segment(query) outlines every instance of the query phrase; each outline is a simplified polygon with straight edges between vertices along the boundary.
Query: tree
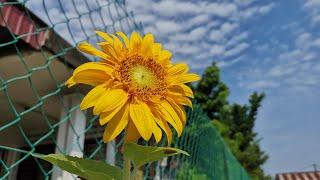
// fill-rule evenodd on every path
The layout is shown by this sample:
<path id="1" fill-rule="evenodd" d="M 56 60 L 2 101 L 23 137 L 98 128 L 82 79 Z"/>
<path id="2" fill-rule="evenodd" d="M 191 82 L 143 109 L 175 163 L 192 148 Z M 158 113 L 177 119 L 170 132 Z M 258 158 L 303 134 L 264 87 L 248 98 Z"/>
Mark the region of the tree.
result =
<path id="1" fill-rule="evenodd" d="M 260 139 L 257 138 L 257 133 L 253 130 L 258 111 L 266 94 L 254 92 L 249 98 L 249 105 L 241 105 L 236 103 L 230 104 L 228 100 L 229 93 L 229 89 L 226 84 L 223 83 L 220 78 L 220 71 L 216 64 L 214 63 L 206 69 L 199 84 L 194 88 L 196 101 L 201 104 L 202 108 L 213 121 L 215 125 L 235 156 L 251 176 L 254 179 L 271 179 L 263 172 L 262 165 L 267 161 L 268 157 L 265 152 L 262 151 L 259 145 Z"/>
<path id="2" fill-rule="evenodd" d="M 202 108 L 207 114 L 211 119 L 223 119 L 225 120 L 229 118 L 226 117 L 228 114 L 229 109 L 227 98 L 229 95 L 229 90 L 227 86 L 222 82 L 221 83 L 220 74 L 220 70 L 216 65 L 214 62 L 212 65 L 207 68 L 206 69 L 199 83 L 195 89 L 195 97 L 196 101 L 200 104 Z"/>
<path id="3" fill-rule="evenodd" d="M 230 133 L 228 138 L 233 139 L 239 139 L 239 136 L 241 136 L 241 141 L 238 141 L 238 148 L 236 152 L 236 156 L 245 169 L 249 172 L 253 179 L 267 179 L 270 177 L 265 176 L 261 166 L 267 161 L 268 157 L 265 152 L 262 151 L 259 145 L 260 139 L 257 139 L 257 133 L 253 131 L 254 126 L 256 118 L 257 118 L 258 110 L 265 96 L 262 92 L 261 94 L 254 92 L 249 99 L 249 105 L 245 105 L 233 104 L 231 108 L 231 114 L 232 120 L 227 124 L 230 128 Z"/>

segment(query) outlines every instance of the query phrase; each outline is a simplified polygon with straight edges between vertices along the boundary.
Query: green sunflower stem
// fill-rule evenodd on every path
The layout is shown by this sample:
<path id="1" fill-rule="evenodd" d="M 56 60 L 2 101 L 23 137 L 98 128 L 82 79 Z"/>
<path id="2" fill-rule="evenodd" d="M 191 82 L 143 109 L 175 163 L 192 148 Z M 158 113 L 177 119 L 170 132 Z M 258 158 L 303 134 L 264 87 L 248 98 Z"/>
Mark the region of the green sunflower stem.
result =
<path id="1" fill-rule="evenodd" d="M 123 173 L 124 177 L 124 180 L 130 180 L 131 178 L 131 163 L 130 159 L 129 159 L 126 157 L 124 157 L 124 175 Z"/>

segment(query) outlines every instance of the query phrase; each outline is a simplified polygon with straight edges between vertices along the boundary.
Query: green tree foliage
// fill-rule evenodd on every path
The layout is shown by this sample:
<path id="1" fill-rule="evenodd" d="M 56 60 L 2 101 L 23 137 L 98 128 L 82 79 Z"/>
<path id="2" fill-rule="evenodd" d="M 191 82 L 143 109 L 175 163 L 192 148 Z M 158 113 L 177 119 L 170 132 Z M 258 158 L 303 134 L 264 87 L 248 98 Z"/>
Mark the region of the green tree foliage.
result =
<path id="1" fill-rule="evenodd" d="M 199 84 L 194 88 L 196 101 L 201 104 L 203 110 L 207 113 L 210 118 L 214 120 L 214 124 L 234 154 L 245 169 L 246 169 L 253 179 L 270 179 L 270 177 L 265 174 L 262 169 L 262 165 L 267 161 L 268 157 L 265 152 L 262 151 L 259 145 L 260 139 L 257 138 L 257 133 L 253 130 L 258 111 L 265 96 L 263 93 L 257 93 L 255 92 L 250 96 L 248 105 L 232 104 L 228 102 L 229 88 L 221 81 L 220 74 L 220 70 L 214 62 L 213 64 L 206 69 Z"/>
<path id="2" fill-rule="evenodd" d="M 208 67 L 205 71 L 203 76 L 195 90 L 195 93 L 196 101 L 201 104 L 202 108 L 207 114 L 211 119 L 229 119 L 225 116 L 229 114 L 227 113 L 229 109 L 227 98 L 229 95 L 229 90 L 227 86 L 220 80 L 220 69 L 215 65 L 217 64 L 213 63 L 212 66 Z"/>

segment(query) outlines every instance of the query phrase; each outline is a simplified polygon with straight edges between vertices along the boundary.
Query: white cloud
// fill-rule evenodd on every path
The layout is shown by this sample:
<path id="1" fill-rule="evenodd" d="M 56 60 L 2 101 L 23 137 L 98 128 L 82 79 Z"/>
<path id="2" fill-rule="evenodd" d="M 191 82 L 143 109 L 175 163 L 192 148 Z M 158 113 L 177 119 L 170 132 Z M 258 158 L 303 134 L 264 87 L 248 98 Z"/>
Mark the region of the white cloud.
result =
<path id="1" fill-rule="evenodd" d="M 229 46 L 227 47 L 233 46 L 239 43 L 240 42 L 241 42 L 247 39 L 249 35 L 249 33 L 245 31 L 246 32 L 243 32 L 239 34 L 232 36 L 231 39 L 229 39 L 226 45 Z"/>
<path id="2" fill-rule="evenodd" d="M 130 1 L 126 1 L 128 9 L 131 11 L 134 11 L 135 14 L 142 14 L 151 13 L 153 1 L 151 0 L 138 0 L 140 1 L 134 0 L 128 0 Z"/>
<path id="3" fill-rule="evenodd" d="M 305 53 L 302 59 L 303 60 L 307 61 L 316 59 L 318 55 L 316 52 L 309 52 Z"/>
<path id="4" fill-rule="evenodd" d="M 207 4 L 203 4 L 202 6 L 202 10 L 209 14 L 220 17 L 229 17 L 235 13 L 237 12 L 237 6 L 235 4 L 231 3 L 211 3 Z"/>
<path id="5" fill-rule="evenodd" d="M 158 14 L 161 16 L 168 17 L 178 16 L 187 15 L 193 15 L 199 13 L 201 10 L 198 4 L 196 4 L 189 2 L 171 1 L 161 1 L 158 3 L 153 3 L 150 5 L 154 6 L 153 10 Z"/>
<path id="6" fill-rule="evenodd" d="M 262 6 L 253 6 L 248 8 L 241 12 L 240 13 L 240 17 L 243 19 L 248 19 L 256 16 L 257 15 L 263 15 L 268 13 L 277 5 L 274 3 L 269 3 L 269 4 Z"/>
<path id="7" fill-rule="evenodd" d="M 144 32 L 147 33 L 151 33 L 156 35 L 157 36 L 159 34 L 157 28 L 154 26 L 146 26 L 148 27 L 144 27 Z M 156 37 L 156 39 L 158 42 L 160 38 L 158 37 Z"/>
<path id="8" fill-rule="evenodd" d="M 258 81 L 246 84 L 245 86 L 249 89 L 253 89 L 256 90 L 254 89 L 268 88 L 272 88 L 279 87 L 280 85 L 279 83 L 274 81 L 268 80 L 260 80 L 262 81 Z"/>
<path id="9" fill-rule="evenodd" d="M 263 6 L 259 8 L 259 12 L 260 14 L 264 14 L 268 13 L 275 7 L 275 3 L 270 3 L 270 4 Z"/>
<path id="10" fill-rule="evenodd" d="M 175 36 L 170 37 L 170 39 L 174 41 L 184 42 L 197 41 L 195 40 L 203 41 L 204 35 L 206 34 L 207 30 L 206 28 L 202 27 L 198 27 L 187 33 L 179 34 L 173 35 Z"/>
<path id="11" fill-rule="evenodd" d="M 269 49 L 270 47 L 270 45 L 268 44 L 260 44 L 256 46 L 256 50 L 260 52 L 263 52 Z"/>
<path id="12" fill-rule="evenodd" d="M 200 49 L 199 47 L 188 44 L 184 44 L 178 47 L 175 47 L 175 51 L 178 53 L 181 53 L 187 55 L 191 55 L 197 53 L 199 53 Z"/>
<path id="13" fill-rule="evenodd" d="M 189 35 L 192 37 L 195 37 L 195 39 L 199 39 L 202 38 L 206 33 L 207 31 L 208 30 L 203 27 L 199 27 L 197 28 L 192 30 Z"/>
<path id="14" fill-rule="evenodd" d="M 303 56 L 303 52 L 299 49 L 295 49 L 291 51 L 287 51 L 283 53 L 279 54 L 278 59 L 283 61 L 284 60 L 289 61 L 296 60 L 302 57 Z"/>
<path id="15" fill-rule="evenodd" d="M 311 20 L 313 24 L 319 24 L 320 22 L 320 14 L 317 14 L 313 15 L 313 16 Z"/>
<path id="16" fill-rule="evenodd" d="M 245 7 L 251 4 L 255 1 L 257 0 L 235 0 L 235 1 L 239 6 L 244 7 Z"/>
<path id="17" fill-rule="evenodd" d="M 220 30 L 225 34 L 229 33 L 233 31 L 240 26 L 238 25 L 240 24 L 225 22 L 227 23 L 225 23 L 221 26 Z"/>
<path id="18" fill-rule="evenodd" d="M 227 57 L 236 55 L 247 49 L 250 45 L 247 43 L 242 43 L 238 45 L 233 48 L 226 51 L 225 50 L 224 56 Z"/>
<path id="19" fill-rule="evenodd" d="M 221 31 L 217 30 L 213 30 L 210 34 L 209 38 L 213 41 L 218 42 L 222 40 L 223 40 L 224 36 L 224 35 Z"/>
<path id="20" fill-rule="evenodd" d="M 312 37 L 310 33 L 303 32 L 305 33 L 300 34 L 297 38 L 295 42 L 296 46 L 300 48 L 306 49 L 309 48 L 310 44 L 311 38 Z"/>
<path id="21" fill-rule="evenodd" d="M 317 85 L 319 82 L 320 81 L 319 76 L 308 76 L 307 78 L 305 77 L 301 77 L 297 76 L 299 77 L 290 77 L 286 82 L 291 85 L 295 86 L 299 85 L 297 86 L 310 86 Z"/>
<path id="22" fill-rule="evenodd" d="M 320 48 L 320 38 L 318 38 L 314 40 L 312 44 L 312 45 Z"/>
<path id="23" fill-rule="evenodd" d="M 165 47 L 173 51 L 176 57 L 184 59 L 190 59 L 190 63 L 193 67 L 198 61 L 202 61 L 201 67 L 211 64 L 211 59 L 215 58 L 221 62 L 225 60 L 229 64 L 238 62 L 232 56 L 240 56 L 245 49 L 249 48 L 250 44 L 247 40 L 250 33 L 241 30 L 240 26 L 243 22 L 249 20 L 244 18 L 239 18 L 242 12 L 254 7 L 254 11 L 250 12 L 250 16 L 256 16 L 265 14 L 275 7 L 275 3 L 264 3 L 259 5 L 253 2 L 257 0 L 237 0 L 229 2 L 220 1 L 216 2 L 206 1 L 190 1 L 168 0 L 159 1 L 153 0 L 143 0 L 143 2 L 134 2 L 128 1 L 128 9 L 133 11 L 138 19 L 142 21 L 145 32 L 151 32 L 155 34 L 158 41 L 163 42 Z"/>
<path id="24" fill-rule="evenodd" d="M 202 14 L 198 15 L 194 17 L 193 17 L 187 21 L 189 22 L 185 23 L 187 24 L 188 28 L 195 26 L 200 25 L 204 23 L 206 23 L 210 20 L 210 16 L 207 14 Z"/>
<path id="25" fill-rule="evenodd" d="M 320 1 L 318 0 L 306 0 L 304 5 L 303 6 L 304 9 L 309 16 L 310 20 L 310 22 L 314 25 L 319 25 L 320 21 Z"/>
<path id="26" fill-rule="evenodd" d="M 262 88 L 276 89 L 280 84 L 283 91 L 288 91 L 296 93 L 309 93 L 315 91 L 320 83 L 320 61 L 317 60 L 320 55 L 319 50 L 320 38 L 306 31 L 303 31 L 299 33 L 292 32 L 296 37 L 293 44 L 287 48 L 282 48 L 280 53 L 275 57 L 271 57 L 272 61 L 269 61 L 269 65 L 267 66 L 256 67 L 254 71 L 251 71 L 246 81 L 251 81 L 251 83 L 242 82 L 239 84 L 242 84 L 249 89 Z M 281 47 L 281 43 L 277 41 L 277 47 Z M 262 48 L 264 49 L 272 45 L 268 45 Z"/>
<path id="27" fill-rule="evenodd" d="M 176 21 L 168 20 L 159 20 L 156 22 L 155 23 L 157 30 L 165 35 L 171 33 L 175 33 L 179 31 L 183 28 L 181 25 L 181 24 L 174 22 Z"/>
<path id="28" fill-rule="evenodd" d="M 157 17 L 155 15 L 151 14 L 138 14 L 134 16 L 136 17 L 135 18 L 137 22 L 144 22 L 144 24 L 148 24 L 153 23 L 156 21 Z"/>
<path id="29" fill-rule="evenodd" d="M 210 50 L 210 54 L 213 56 L 218 56 L 222 55 L 225 50 L 224 46 L 218 45 L 213 45 Z"/>
<path id="30" fill-rule="evenodd" d="M 237 57 L 237 58 L 226 61 L 220 61 L 216 64 L 221 68 L 225 68 L 233 65 L 245 59 L 244 58 L 243 56 L 239 56 L 241 57 Z"/>
<path id="31" fill-rule="evenodd" d="M 318 0 L 306 0 L 304 6 L 306 8 L 313 8 L 320 7 L 320 1 Z"/>
<path id="32" fill-rule="evenodd" d="M 265 75 L 273 77 L 278 77 L 291 74 L 295 72 L 296 71 L 296 67 L 292 66 L 294 67 L 278 66 L 274 66 L 276 67 L 271 68 L 267 74 Z"/>
<path id="33" fill-rule="evenodd" d="M 239 27 L 239 24 L 235 23 L 225 22 L 227 23 L 222 24 L 220 28 L 221 29 L 211 31 L 210 36 L 209 36 L 212 41 L 218 42 L 224 39 L 226 35 L 227 35 L 232 32 Z"/>

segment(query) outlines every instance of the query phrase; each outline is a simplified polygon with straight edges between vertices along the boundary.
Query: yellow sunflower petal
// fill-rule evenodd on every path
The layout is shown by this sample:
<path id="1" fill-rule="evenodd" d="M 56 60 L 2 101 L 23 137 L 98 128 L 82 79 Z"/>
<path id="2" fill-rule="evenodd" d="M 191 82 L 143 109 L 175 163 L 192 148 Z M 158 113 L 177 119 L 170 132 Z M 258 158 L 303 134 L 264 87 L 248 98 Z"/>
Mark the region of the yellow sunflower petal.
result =
<path id="1" fill-rule="evenodd" d="M 126 132 L 125 138 L 125 142 L 134 142 L 138 140 L 141 136 L 139 133 L 139 132 L 132 121 L 133 120 L 129 120 L 129 121 Z"/>
<path id="2" fill-rule="evenodd" d="M 169 63 L 172 56 L 171 52 L 167 50 L 162 50 L 162 52 L 161 50 L 159 54 L 159 58 L 158 60 L 160 64 L 167 64 Z"/>
<path id="3" fill-rule="evenodd" d="M 122 56 L 120 53 L 120 56 L 116 50 L 115 50 L 114 46 L 106 42 L 102 42 L 98 43 L 98 44 L 109 57 L 108 59 L 110 62 L 110 59 L 112 63 L 115 64 L 119 61 L 121 56 Z"/>
<path id="4" fill-rule="evenodd" d="M 156 142 L 160 142 L 160 141 L 162 137 L 162 133 L 161 129 L 160 129 L 155 121 L 155 118 L 147 104 L 143 103 L 142 105 L 144 110 L 147 115 L 146 121 L 150 121 L 148 123 L 150 126 L 155 138 Z"/>
<path id="5" fill-rule="evenodd" d="M 95 104 L 99 99 L 102 96 L 107 92 L 107 90 L 104 86 L 104 84 L 97 86 L 90 91 L 83 99 L 80 105 L 80 108 L 81 110 L 89 108 L 95 105 Z"/>
<path id="6" fill-rule="evenodd" d="M 78 45 L 77 47 L 83 52 L 91 55 L 93 55 L 99 57 L 103 59 L 108 59 L 109 56 L 102 51 L 99 50 L 94 47 L 88 43 L 87 42 L 83 42 L 79 44 Z"/>
<path id="7" fill-rule="evenodd" d="M 88 70 L 96 70 L 101 71 L 109 75 L 112 75 L 112 73 L 114 70 L 108 65 L 104 63 L 96 62 L 88 62 L 86 63 L 85 63 L 81 65 L 75 69 L 74 74 L 80 73 L 81 71 Z"/>
<path id="8" fill-rule="evenodd" d="M 162 45 L 159 43 L 154 43 L 152 47 L 152 51 L 153 55 L 157 57 L 158 59 L 159 53 L 161 50 L 162 49 Z"/>
<path id="9" fill-rule="evenodd" d="M 155 120 L 156 122 L 161 128 L 165 133 L 167 137 L 168 143 L 168 145 L 170 145 L 172 141 L 172 132 L 168 124 L 167 125 L 167 121 L 164 120 L 159 117 L 156 117 Z"/>
<path id="10" fill-rule="evenodd" d="M 178 113 L 179 117 L 181 116 L 181 119 L 184 125 L 186 124 L 187 120 L 187 115 L 185 110 L 183 106 L 180 105 L 180 107 L 179 105 L 180 109 Z"/>
<path id="11" fill-rule="evenodd" d="M 117 36 L 118 34 L 122 39 L 123 40 L 126 47 L 127 48 L 129 48 L 130 44 L 130 42 L 127 36 L 122 32 L 117 32 Z"/>
<path id="12" fill-rule="evenodd" d="M 145 119 L 150 118 L 152 117 L 147 117 L 150 115 L 146 113 L 146 112 L 143 105 L 140 104 L 143 102 L 133 102 L 131 103 L 130 104 L 130 116 L 137 129 L 141 135 L 143 139 L 144 139 L 147 141 L 149 140 L 152 134 L 151 128 L 149 122 L 150 121 Z"/>
<path id="13" fill-rule="evenodd" d="M 72 76 L 66 81 L 65 85 L 69 86 L 67 87 L 69 88 L 75 85 L 76 84 L 78 84 L 74 81 L 73 76 Z"/>
<path id="14" fill-rule="evenodd" d="M 141 41 L 141 36 L 136 32 L 132 32 L 130 39 L 130 49 L 133 50 L 138 50 L 136 49 L 140 48 L 141 43 L 142 39 Z"/>
<path id="15" fill-rule="evenodd" d="M 95 31 L 95 33 L 101 37 L 107 42 L 111 44 L 113 44 L 113 40 L 114 41 L 112 37 L 110 37 L 110 35 L 104 32 L 100 31 Z"/>
<path id="16" fill-rule="evenodd" d="M 115 50 L 119 56 L 123 51 L 123 44 L 118 37 L 112 34 L 111 36 L 113 37 L 114 41 L 113 45 Z"/>
<path id="17" fill-rule="evenodd" d="M 96 86 L 101 84 L 109 80 L 110 80 L 110 76 L 108 76 L 104 73 L 100 71 L 94 70 L 83 70 L 85 71 L 81 71 L 81 73 L 78 73 L 74 75 L 72 81 L 78 84 L 85 84 L 93 86 Z"/>
<path id="18" fill-rule="evenodd" d="M 189 71 L 188 65 L 184 63 L 178 63 L 180 64 L 176 64 L 172 66 L 168 69 L 168 74 L 172 76 L 181 74 L 185 73 Z"/>
<path id="19" fill-rule="evenodd" d="M 168 81 L 170 85 L 181 84 L 192 82 L 200 80 L 200 76 L 196 74 L 186 73 L 188 74 L 182 74 L 169 77 L 168 76 Z"/>
<path id="20" fill-rule="evenodd" d="M 153 129 L 153 133 L 156 141 L 158 143 L 161 141 L 162 137 L 162 131 L 161 130 L 155 122 L 155 125 Z"/>
<path id="21" fill-rule="evenodd" d="M 102 96 L 100 98 L 95 105 L 93 110 L 93 114 L 96 115 L 100 114 L 102 112 L 110 111 L 125 103 L 128 99 L 128 93 L 122 89 L 109 89 L 107 93 L 106 93 Z"/>
<path id="22" fill-rule="evenodd" d="M 154 42 L 154 38 L 152 34 L 149 33 L 145 35 L 142 41 L 141 52 L 141 53 L 145 55 L 150 56 L 152 55 L 152 47 Z"/>
<path id="23" fill-rule="evenodd" d="M 183 124 L 184 126 L 186 123 L 186 117 L 187 119 L 186 113 L 184 107 L 175 103 L 174 100 L 173 100 L 169 98 L 167 98 L 167 100 L 173 108 L 179 117 L 181 121 Z"/>
<path id="24" fill-rule="evenodd" d="M 110 111 L 103 112 L 100 114 L 100 118 L 99 119 L 100 125 L 103 125 L 107 123 L 115 116 L 118 111 L 119 113 L 120 109 L 126 104 L 121 104 L 123 105 L 120 105 L 116 108 Z"/>
<path id="25" fill-rule="evenodd" d="M 192 101 L 187 97 L 182 96 L 174 93 L 168 92 L 168 98 L 172 99 L 172 101 L 173 99 L 175 103 L 182 105 L 188 106 L 192 108 Z"/>
<path id="26" fill-rule="evenodd" d="M 129 120 L 129 109 L 128 105 L 124 105 L 121 109 L 112 119 L 112 120 L 108 123 L 103 135 L 103 140 L 104 142 L 108 142 L 112 140 L 120 134 L 124 129 L 127 125 Z"/>
<path id="27" fill-rule="evenodd" d="M 175 85 L 171 86 L 168 88 L 170 92 L 180 94 L 191 98 L 194 98 L 193 92 L 191 88 L 188 86 L 184 84 L 178 84 L 180 85 Z"/>
<path id="28" fill-rule="evenodd" d="M 183 125 L 179 117 L 173 108 L 166 100 L 162 100 L 161 104 L 159 109 L 161 113 L 161 117 L 172 125 L 176 130 L 179 137 L 181 134 L 183 129 Z"/>

